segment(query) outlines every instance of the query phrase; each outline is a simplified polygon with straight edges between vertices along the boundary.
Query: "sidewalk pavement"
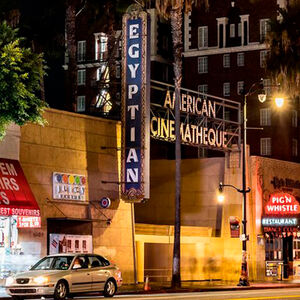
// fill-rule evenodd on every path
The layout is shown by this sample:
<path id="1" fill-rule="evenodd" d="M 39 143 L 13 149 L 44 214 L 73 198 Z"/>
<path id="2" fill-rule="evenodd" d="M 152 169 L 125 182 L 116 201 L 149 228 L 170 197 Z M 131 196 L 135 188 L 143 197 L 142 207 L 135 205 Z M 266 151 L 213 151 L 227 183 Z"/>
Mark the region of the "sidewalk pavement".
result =
<path id="1" fill-rule="evenodd" d="M 293 280 L 291 281 L 285 280 L 281 281 L 257 282 L 250 282 L 250 286 L 245 287 L 241 286 L 237 286 L 237 282 L 211 281 L 183 281 L 180 288 L 175 289 L 171 287 L 170 282 L 149 282 L 150 287 L 150 291 L 144 291 L 144 283 L 132 284 L 125 284 L 118 290 L 117 294 L 122 295 L 138 294 L 165 293 L 197 292 L 218 291 L 246 290 L 258 289 L 279 288 L 300 288 L 300 280 Z M 5 293 L 5 289 L 2 287 L 0 287 L 0 299 L 10 299 L 10 297 Z"/>

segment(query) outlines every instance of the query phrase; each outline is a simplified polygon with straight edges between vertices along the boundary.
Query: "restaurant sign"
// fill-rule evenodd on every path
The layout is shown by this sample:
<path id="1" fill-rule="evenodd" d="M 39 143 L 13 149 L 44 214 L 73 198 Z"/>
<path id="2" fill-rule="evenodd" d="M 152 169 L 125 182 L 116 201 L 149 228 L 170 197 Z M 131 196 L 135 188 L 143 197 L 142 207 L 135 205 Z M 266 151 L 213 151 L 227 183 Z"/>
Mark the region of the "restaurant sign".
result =
<path id="1" fill-rule="evenodd" d="M 57 172 L 53 172 L 53 199 L 61 199 L 68 200 L 85 201 L 86 199 L 86 177 L 83 175 L 73 174 L 69 174 Z"/>
<path id="2" fill-rule="evenodd" d="M 277 193 L 271 194 L 268 202 L 265 207 L 265 214 L 270 215 L 291 215 L 300 214 L 300 209 L 298 201 L 297 201 L 293 195 L 286 193 L 284 193 L 280 192 L 282 193 Z"/>
<path id="3" fill-rule="evenodd" d="M 122 181 L 121 198 L 126 201 L 133 202 L 138 202 L 149 198 L 149 176 L 150 134 L 149 129 L 150 107 L 150 17 L 138 4 L 134 4 L 128 7 L 126 14 L 123 17 L 123 53 L 122 98 Z"/>

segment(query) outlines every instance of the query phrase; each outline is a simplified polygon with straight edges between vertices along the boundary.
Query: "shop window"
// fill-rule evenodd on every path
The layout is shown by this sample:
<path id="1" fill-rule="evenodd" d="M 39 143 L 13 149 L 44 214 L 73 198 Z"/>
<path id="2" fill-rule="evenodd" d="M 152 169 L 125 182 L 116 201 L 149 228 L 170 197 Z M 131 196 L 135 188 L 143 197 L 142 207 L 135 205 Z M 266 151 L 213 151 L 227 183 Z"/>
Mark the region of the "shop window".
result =
<path id="1" fill-rule="evenodd" d="M 268 238 L 267 240 L 266 238 L 265 253 L 265 257 L 266 261 L 278 260 L 282 260 L 282 251 L 283 245 L 282 238 Z"/>
<path id="2" fill-rule="evenodd" d="M 300 260 L 300 239 L 294 239 L 293 244 L 293 256 L 294 260 Z"/>

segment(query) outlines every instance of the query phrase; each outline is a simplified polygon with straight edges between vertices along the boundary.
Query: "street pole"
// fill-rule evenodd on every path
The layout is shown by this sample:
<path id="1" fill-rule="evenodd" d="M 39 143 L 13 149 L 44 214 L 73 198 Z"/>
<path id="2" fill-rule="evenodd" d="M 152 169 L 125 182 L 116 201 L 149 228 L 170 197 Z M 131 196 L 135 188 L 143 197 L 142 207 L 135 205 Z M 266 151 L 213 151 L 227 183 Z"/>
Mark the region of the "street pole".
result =
<path id="1" fill-rule="evenodd" d="M 242 155 L 242 183 L 243 205 L 243 218 L 242 222 L 243 226 L 242 245 L 242 255 L 241 272 L 241 276 L 238 285 L 245 286 L 249 286 L 248 274 L 247 251 L 247 198 L 247 194 L 250 190 L 246 190 L 246 145 L 247 123 L 247 94 L 244 90 L 243 95 L 243 132 Z"/>

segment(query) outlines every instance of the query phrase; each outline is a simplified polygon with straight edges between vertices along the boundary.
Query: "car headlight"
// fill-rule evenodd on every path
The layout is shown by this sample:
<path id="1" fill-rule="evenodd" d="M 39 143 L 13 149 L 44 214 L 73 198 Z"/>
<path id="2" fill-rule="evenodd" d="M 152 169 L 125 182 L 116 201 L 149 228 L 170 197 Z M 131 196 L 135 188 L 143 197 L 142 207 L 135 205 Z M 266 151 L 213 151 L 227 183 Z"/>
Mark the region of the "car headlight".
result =
<path id="1" fill-rule="evenodd" d="M 14 280 L 14 278 L 12 277 L 8 277 L 6 280 L 6 286 L 8 286 L 12 284 L 13 284 Z"/>
<path id="2" fill-rule="evenodd" d="M 44 276 L 41 276 L 37 277 L 33 279 L 34 283 L 39 284 L 43 284 L 48 283 L 49 279 L 49 278 Z"/>

